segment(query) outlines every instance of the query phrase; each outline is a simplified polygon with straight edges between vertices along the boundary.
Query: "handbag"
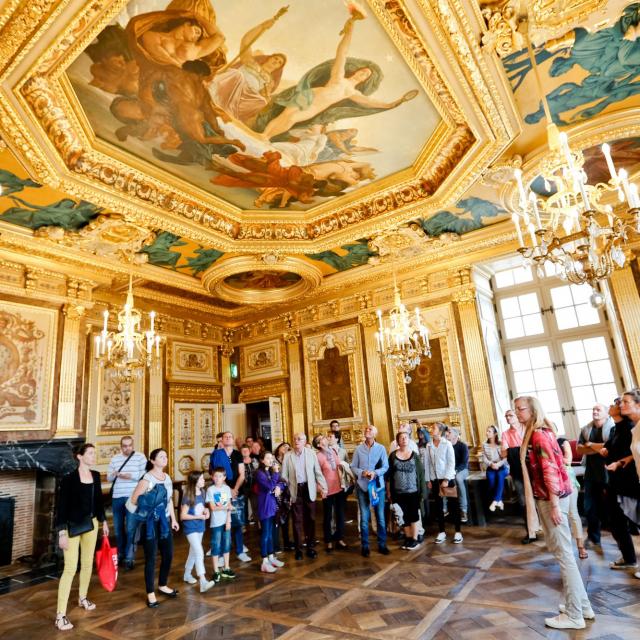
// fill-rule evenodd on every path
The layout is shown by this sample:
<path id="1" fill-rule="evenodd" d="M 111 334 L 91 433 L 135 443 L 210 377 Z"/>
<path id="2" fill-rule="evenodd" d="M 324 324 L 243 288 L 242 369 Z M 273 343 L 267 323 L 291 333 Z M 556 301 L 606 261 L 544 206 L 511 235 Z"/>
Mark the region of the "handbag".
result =
<path id="1" fill-rule="evenodd" d="M 117 548 L 111 547 L 108 536 L 104 535 L 100 550 L 96 554 L 96 565 L 99 578 L 102 585 L 109 592 L 113 591 L 116 587 L 118 574 L 118 552 Z"/>
<path id="2" fill-rule="evenodd" d="M 93 519 L 93 514 L 90 514 L 78 522 L 67 522 L 68 537 L 76 537 L 93 530 L 94 526 Z M 93 482 L 91 489 L 91 503 L 93 509 L 94 497 L 94 490 L 95 482 Z"/>
<path id="3" fill-rule="evenodd" d="M 458 494 L 457 487 L 454 481 L 448 481 L 450 482 L 454 482 L 453 486 L 449 486 L 443 487 L 439 482 L 439 493 L 440 497 L 445 498 L 457 498 Z"/>
<path id="4" fill-rule="evenodd" d="M 116 473 L 116 476 L 110 487 L 109 498 L 111 501 L 113 498 L 113 493 L 115 484 L 118 478 L 118 474 L 120 473 L 127 463 L 131 458 L 134 455 L 135 451 L 132 451 L 129 455 L 124 461 Z"/>

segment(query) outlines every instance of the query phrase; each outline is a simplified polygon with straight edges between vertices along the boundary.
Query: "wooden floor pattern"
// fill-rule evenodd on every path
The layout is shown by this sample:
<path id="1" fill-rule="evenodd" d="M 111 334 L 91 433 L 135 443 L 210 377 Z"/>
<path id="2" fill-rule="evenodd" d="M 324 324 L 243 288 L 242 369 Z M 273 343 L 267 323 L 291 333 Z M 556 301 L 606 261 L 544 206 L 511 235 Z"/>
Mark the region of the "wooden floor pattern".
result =
<path id="1" fill-rule="evenodd" d="M 287 566 L 272 575 L 259 573 L 256 562 L 242 566 L 234 560 L 237 580 L 218 584 L 204 596 L 181 580 L 187 547 L 182 536 L 178 534 L 170 584 L 181 591 L 177 600 L 162 599 L 159 609 L 146 608 L 141 561 L 133 572 L 121 573 L 118 586 L 112 594 L 103 590 L 94 575 L 89 595 L 98 608 L 90 613 L 70 606 L 69 617 L 76 626 L 70 633 L 55 632 L 52 624 L 55 613 L 57 583 L 55 579 L 0 596 L 0 639 L 33 640 L 54 637 L 115 640 L 202 640 L 206 639 L 281 640 L 379 639 L 492 640 L 566 639 L 633 640 L 640 639 L 640 582 L 629 573 L 609 570 L 608 563 L 619 556 L 611 537 L 605 536 L 602 555 L 590 550 L 590 557 L 579 565 L 598 618 L 582 632 L 558 632 L 544 628 L 544 618 L 555 614 L 560 597 L 559 570 L 541 542 L 523 547 L 520 543 L 522 532 L 514 519 L 513 526 L 498 525 L 487 528 L 467 527 L 463 545 L 433 545 L 433 534 L 419 550 L 409 553 L 390 543 L 391 555 L 384 557 L 373 550 L 370 559 L 361 558 L 354 528 L 349 528 L 351 549 L 345 552 L 320 553 L 318 559 L 295 562 L 291 553 L 281 555 Z M 256 550 L 256 532 L 252 526 L 247 541 L 251 551 Z M 78 597 L 74 589 L 71 604 Z"/>

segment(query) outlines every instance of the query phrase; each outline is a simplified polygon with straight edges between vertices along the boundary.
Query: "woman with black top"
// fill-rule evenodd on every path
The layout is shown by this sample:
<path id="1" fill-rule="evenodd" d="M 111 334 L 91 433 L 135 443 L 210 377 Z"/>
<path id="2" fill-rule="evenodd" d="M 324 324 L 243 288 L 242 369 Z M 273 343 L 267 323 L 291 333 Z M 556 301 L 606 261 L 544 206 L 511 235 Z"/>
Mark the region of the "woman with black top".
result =
<path id="1" fill-rule="evenodd" d="M 158 607 L 155 591 L 155 569 L 157 553 L 160 550 L 161 558 L 158 583 L 158 590 L 162 595 L 172 598 L 177 597 L 178 591 L 167 586 L 173 555 L 173 538 L 171 530 L 179 531 L 179 524 L 176 518 L 173 503 L 173 482 L 165 470 L 169 460 L 165 449 L 156 449 L 150 453 L 146 468 L 147 472 L 139 482 L 131 498 L 131 502 L 137 506 L 136 516 L 140 519 L 144 516 L 144 525 L 142 529 L 142 537 L 144 541 L 145 567 L 144 572 L 148 607 L 153 608 Z"/>
<path id="2" fill-rule="evenodd" d="M 86 443 L 77 450 L 75 455 L 79 462 L 78 469 L 68 474 L 62 478 L 60 489 L 56 524 L 59 534 L 59 546 L 64 554 L 64 569 L 59 583 L 56 620 L 55 625 L 58 630 L 69 630 L 74 627 L 66 615 L 68 601 L 74 576 L 77 571 L 79 554 L 81 563 L 78 606 L 86 610 L 93 610 L 97 606 L 86 597 L 91 577 L 99 523 L 101 521 L 104 535 L 108 535 L 109 531 L 103 504 L 100 476 L 98 472 L 89 468 L 95 464 L 96 458 L 94 445 Z"/>
<path id="3" fill-rule="evenodd" d="M 396 437 L 398 448 L 389 455 L 389 468 L 386 475 L 390 490 L 389 494 L 393 503 L 398 504 L 402 510 L 405 535 L 405 540 L 401 547 L 402 549 L 411 550 L 417 549 L 420 545 L 417 539 L 418 525 L 420 506 L 424 497 L 425 479 L 424 468 L 419 455 L 409 448 L 409 435 L 404 432 L 399 432 Z"/>

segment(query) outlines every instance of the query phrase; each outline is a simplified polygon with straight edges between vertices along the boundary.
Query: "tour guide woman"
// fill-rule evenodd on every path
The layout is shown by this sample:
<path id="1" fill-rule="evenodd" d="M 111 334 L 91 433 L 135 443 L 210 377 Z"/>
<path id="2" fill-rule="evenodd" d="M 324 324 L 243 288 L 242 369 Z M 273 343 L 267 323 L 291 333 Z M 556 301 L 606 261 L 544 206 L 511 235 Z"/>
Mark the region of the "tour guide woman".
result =
<path id="1" fill-rule="evenodd" d="M 555 557 L 559 564 L 563 587 L 564 602 L 559 607 L 560 615 L 545 619 L 546 626 L 558 629 L 581 629 L 585 627 L 585 619 L 591 619 L 595 617 L 573 554 L 571 533 L 568 520 L 569 502 L 572 486 L 563 461 L 563 456 L 557 441 L 553 423 L 546 418 L 538 399 L 530 396 L 523 396 L 515 399 L 515 412 L 519 422 L 526 427 L 521 452 L 529 536 L 534 538 L 539 527 L 537 509 L 548 549 Z"/>
<path id="2" fill-rule="evenodd" d="M 109 531 L 103 504 L 100 476 L 99 472 L 89 469 L 95 464 L 96 458 L 94 445 L 87 443 L 80 446 L 75 454 L 79 464 L 78 469 L 66 475 L 62 479 L 60 488 L 56 526 L 59 532 L 59 545 L 64 554 L 64 569 L 59 583 L 56 620 L 55 625 L 58 630 L 69 630 L 74 627 L 66 615 L 68 601 L 73 580 L 77 570 L 79 552 L 81 563 L 78 607 L 91 611 L 97 606 L 86 597 L 91 577 L 99 523 L 101 521 L 104 535 L 108 535 Z"/>

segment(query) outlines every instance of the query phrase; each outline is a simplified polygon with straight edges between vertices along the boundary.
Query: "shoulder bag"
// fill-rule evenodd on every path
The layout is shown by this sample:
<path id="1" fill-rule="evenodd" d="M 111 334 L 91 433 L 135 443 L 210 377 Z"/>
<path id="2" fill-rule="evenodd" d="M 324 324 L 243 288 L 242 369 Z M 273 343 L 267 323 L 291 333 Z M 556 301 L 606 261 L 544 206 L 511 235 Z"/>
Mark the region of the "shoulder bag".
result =
<path id="1" fill-rule="evenodd" d="M 449 486 L 443 487 L 441 483 L 442 480 L 436 480 L 438 483 L 439 496 L 443 498 L 457 498 L 458 496 L 457 487 L 454 480 L 448 482 L 453 482 L 453 486 Z M 435 472 L 436 467 L 435 462 L 435 458 L 432 446 L 429 449 L 430 453 L 431 463 Z"/>
<path id="2" fill-rule="evenodd" d="M 116 473 L 116 476 L 113 481 L 110 489 L 109 496 L 110 500 L 112 500 L 115 483 L 118 479 L 118 475 L 122 470 L 130 459 L 134 455 L 135 451 L 132 451 L 129 455 L 124 461 Z"/>

